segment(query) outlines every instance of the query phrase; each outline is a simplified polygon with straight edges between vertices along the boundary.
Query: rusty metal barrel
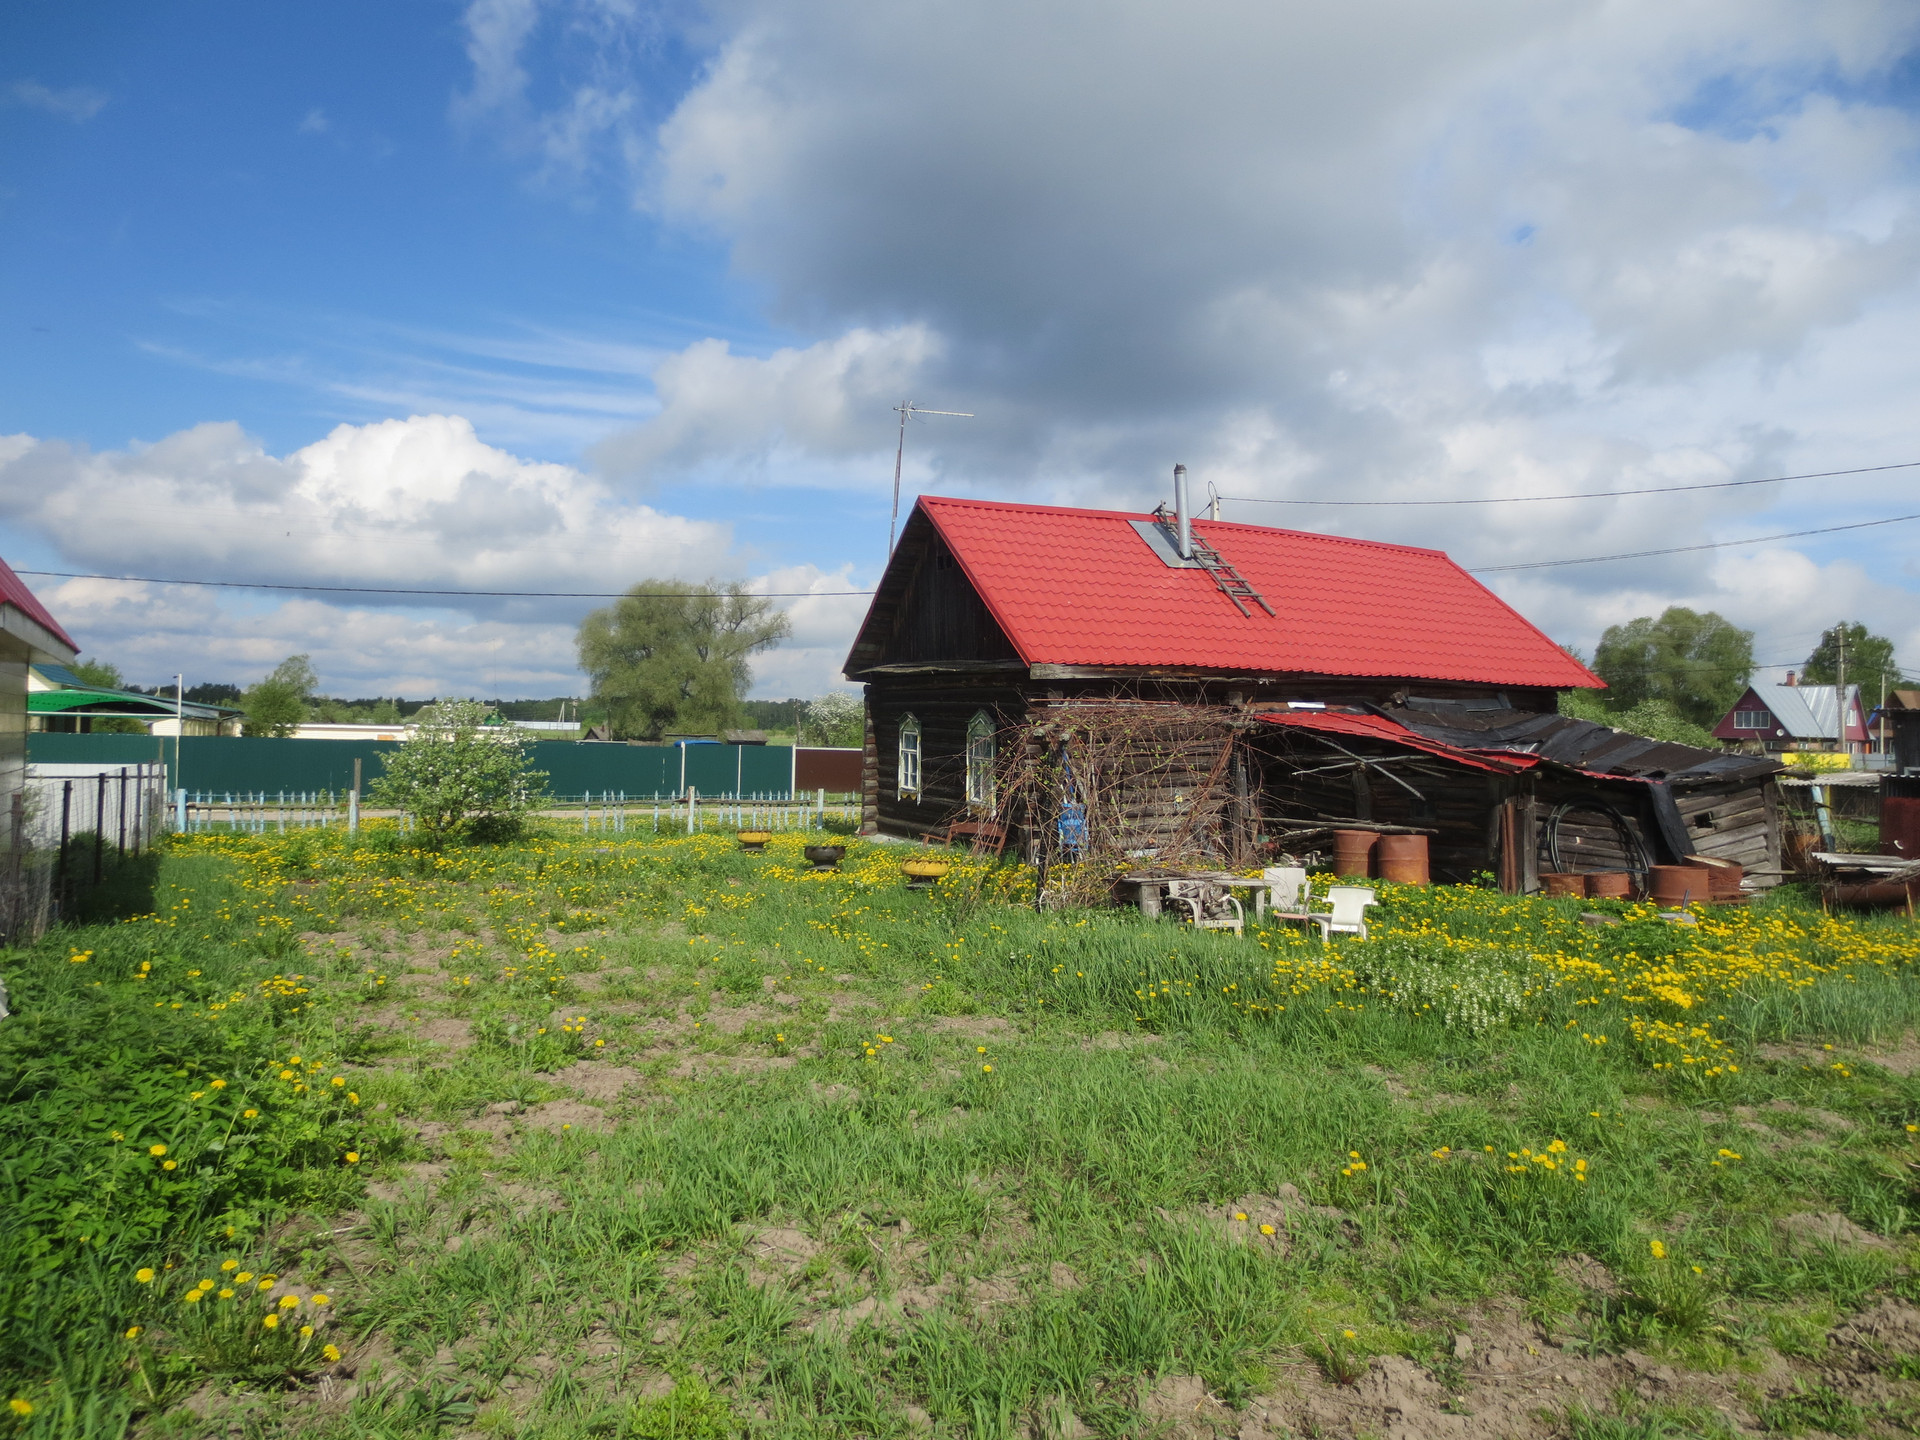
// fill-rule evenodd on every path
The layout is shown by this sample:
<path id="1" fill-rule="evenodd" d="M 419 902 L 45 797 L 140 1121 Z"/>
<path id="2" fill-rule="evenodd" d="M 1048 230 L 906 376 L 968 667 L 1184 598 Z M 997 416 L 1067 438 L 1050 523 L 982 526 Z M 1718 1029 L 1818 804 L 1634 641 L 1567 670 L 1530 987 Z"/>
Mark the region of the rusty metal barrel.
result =
<path id="1" fill-rule="evenodd" d="M 1693 868 L 1704 870 L 1708 876 L 1708 897 L 1715 902 L 1737 900 L 1741 895 L 1741 882 L 1744 876 L 1744 867 L 1734 862 L 1717 860 L 1710 864 L 1696 861 Z"/>
<path id="2" fill-rule="evenodd" d="M 1674 907 L 1690 903 L 1705 903 L 1711 901 L 1711 880 L 1704 867 L 1688 865 L 1663 865 L 1652 867 L 1649 873 L 1650 898 L 1663 905 Z"/>
<path id="3" fill-rule="evenodd" d="M 1632 898 L 1632 873 L 1625 871 L 1588 872 L 1585 876 L 1585 894 L 1592 898 L 1627 899 Z"/>
<path id="4" fill-rule="evenodd" d="M 1334 835 L 1334 870 L 1340 876 L 1364 878 L 1370 874 L 1370 862 L 1376 843 L 1380 838 L 1378 832 L 1359 830 L 1335 830 Z"/>
<path id="5" fill-rule="evenodd" d="M 1579 897 L 1585 894 L 1585 877 L 1579 874 L 1550 872 L 1540 874 L 1543 894 L 1551 898 L 1562 898 Z"/>
<path id="6" fill-rule="evenodd" d="M 1428 837 L 1423 834 L 1385 834 L 1380 836 L 1377 847 L 1377 866 L 1379 878 L 1392 883 L 1423 885 L 1429 884 L 1429 854 Z"/>

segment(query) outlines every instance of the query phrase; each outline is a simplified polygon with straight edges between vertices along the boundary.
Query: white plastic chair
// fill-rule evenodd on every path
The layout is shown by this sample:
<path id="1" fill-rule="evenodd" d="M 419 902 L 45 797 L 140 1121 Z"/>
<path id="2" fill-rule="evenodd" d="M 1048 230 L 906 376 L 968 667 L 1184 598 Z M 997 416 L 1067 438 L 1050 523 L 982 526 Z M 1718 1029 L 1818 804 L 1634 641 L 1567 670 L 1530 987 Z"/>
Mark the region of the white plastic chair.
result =
<path id="1" fill-rule="evenodd" d="M 1367 928 L 1364 916 L 1365 909 L 1377 903 L 1375 891 L 1369 887 L 1335 886 L 1328 889 L 1327 896 L 1331 908 L 1325 933 L 1329 936 L 1333 933 L 1352 934 L 1363 940 L 1367 937 Z"/>
<path id="2" fill-rule="evenodd" d="M 1200 929 L 1230 929 L 1237 937 L 1244 934 L 1244 911 L 1238 900 L 1218 886 L 1200 880 L 1175 880 L 1167 883 L 1166 892 L 1167 901 L 1186 910 L 1191 924 Z"/>
<path id="3" fill-rule="evenodd" d="M 1331 917 L 1324 913 L 1312 912 L 1311 897 L 1306 868 L 1302 867 L 1269 867 L 1261 873 L 1268 887 L 1259 893 L 1261 903 L 1258 908 L 1263 913 L 1270 907 L 1272 918 L 1277 921 L 1298 921 L 1320 929 L 1324 941 L 1327 937 Z"/>

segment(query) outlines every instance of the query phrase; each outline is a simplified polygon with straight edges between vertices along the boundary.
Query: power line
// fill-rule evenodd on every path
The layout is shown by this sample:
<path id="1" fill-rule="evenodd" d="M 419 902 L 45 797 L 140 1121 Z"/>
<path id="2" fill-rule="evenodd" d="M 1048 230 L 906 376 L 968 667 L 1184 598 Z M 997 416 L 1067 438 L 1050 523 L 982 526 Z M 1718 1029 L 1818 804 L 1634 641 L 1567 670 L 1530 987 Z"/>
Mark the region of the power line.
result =
<path id="1" fill-rule="evenodd" d="M 1242 503 L 1352 507 L 1416 507 L 1486 505 L 1506 503 L 1524 503 L 1678 493 L 1776 484 L 1818 478 L 1832 478 L 1920 467 L 1919 461 L 1849 469 L 1765 478 L 1622 490 L 1544 495 L 1441 499 L 1363 500 L 1221 496 L 1220 500 Z"/>
<path id="2" fill-rule="evenodd" d="M 15 574 L 32 576 L 210 588 L 233 588 L 277 591 L 471 598 L 528 598 L 613 599 L 628 598 L 630 592 L 565 592 L 489 591 L 297 584 L 122 576 L 20 569 Z M 819 592 L 746 592 L 752 596 L 762 598 L 800 598 L 869 596 L 875 593 L 872 589 Z M 691 592 L 653 592 L 641 598 L 709 598 L 715 591 Z"/>
<path id="3" fill-rule="evenodd" d="M 1874 520 L 1742 539 L 1605 555 L 1468 568 L 1470 573 L 1481 574 L 1517 571 L 1653 557 L 1764 543 L 1779 540 L 1868 528 L 1920 519 L 1919 513 Z"/>

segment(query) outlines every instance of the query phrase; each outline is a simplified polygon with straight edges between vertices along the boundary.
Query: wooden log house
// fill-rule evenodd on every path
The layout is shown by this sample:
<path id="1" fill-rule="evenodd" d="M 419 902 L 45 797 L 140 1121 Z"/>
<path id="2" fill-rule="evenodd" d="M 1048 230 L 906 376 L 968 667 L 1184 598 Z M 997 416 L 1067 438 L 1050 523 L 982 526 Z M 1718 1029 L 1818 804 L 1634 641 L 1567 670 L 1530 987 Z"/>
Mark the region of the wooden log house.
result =
<path id="1" fill-rule="evenodd" d="M 1311 818 L 1366 821 L 1431 831 L 1436 878 L 1465 879 L 1508 862 L 1514 889 L 1536 885 L 1548 816 L 1565 848 L 1610 865 L 1640 844 L 1656 859 L 1685 838 L 1651 808 L 1658 768 L 1601 782 L 1579 765 L 1524 757 L 1530 741 L 1487 732 L 1491 719 L 1555 721 L 1562 689 L 1603 687 L 1597 676 L 1437 550 L 1188 517 L 1180 505 L 1145 515 L 924 496 L 911 513 L 844 668 L 866 690 L 863 833 L 910 839 L 940 834 L 955 820 L 994 814 L 1001 745 L 1028 742 L 1051 713 L 1157 705 L 1214 710 L 1245 742 L 1228 783 L 1236 798 L 1216 819 L 1221 857 L 1245 862 Z M 1194 785 L 1151 744 L 1142 750 L 1137 841 L 1148 850 L 1174 828 Z M 1713 813 L 1713 784 L 1736 793 L 1754 777 L 1700 777 L 1697 813 Z M 1469 717 L 1484 745 L 1420 734 Z M 1770 801 L 1741 794 L 1718 805 L 1735 820 Z M 1414 764 L 1429 770 L 1427 789 L 1397 782 L 1390 772 Z M 1379 720 L 1367 734 L 1335 734 L 1344 720 Z M 1034 816 L 998 816 L 1031 837 Z"/>

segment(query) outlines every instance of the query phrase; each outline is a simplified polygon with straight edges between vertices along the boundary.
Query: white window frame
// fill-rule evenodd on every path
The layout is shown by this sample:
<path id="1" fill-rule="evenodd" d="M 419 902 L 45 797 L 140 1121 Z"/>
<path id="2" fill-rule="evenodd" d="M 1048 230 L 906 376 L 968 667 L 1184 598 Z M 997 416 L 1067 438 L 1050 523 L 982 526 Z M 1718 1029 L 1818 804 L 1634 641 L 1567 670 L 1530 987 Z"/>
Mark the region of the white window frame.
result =
<path id="1" fill-rule="evenodd" d="M 919 800 L 922 787 L 923 753 L 922 729 L 916 717 L 910 713 L 902 717 L 898 726 L 898 765 L 896 779 L 897 798 Z"/>
<path id="2" fill-rule="evenodd" d="M 980 807 L 991 813 L 995 802 L 996 728 L 991 715 L 983 709 L 975 713 L 969 720 L 966 735 L 966 799 L 969 805 Z"/>
<path id="3" fill-rule="evenodd" d="M 1763 730 L 1770 728 L 1773 723 L 1770 711 L 1763 710 L 1736 710 L 1734 717 L 1734 729 Z"/>

